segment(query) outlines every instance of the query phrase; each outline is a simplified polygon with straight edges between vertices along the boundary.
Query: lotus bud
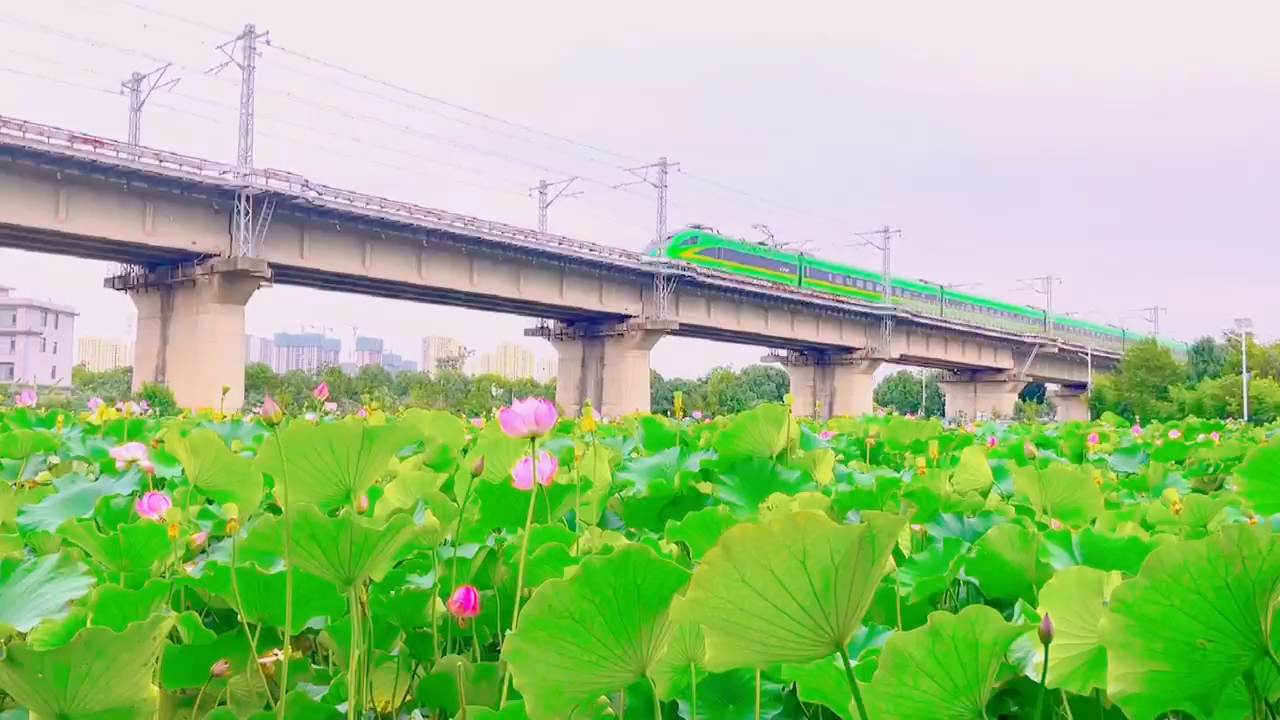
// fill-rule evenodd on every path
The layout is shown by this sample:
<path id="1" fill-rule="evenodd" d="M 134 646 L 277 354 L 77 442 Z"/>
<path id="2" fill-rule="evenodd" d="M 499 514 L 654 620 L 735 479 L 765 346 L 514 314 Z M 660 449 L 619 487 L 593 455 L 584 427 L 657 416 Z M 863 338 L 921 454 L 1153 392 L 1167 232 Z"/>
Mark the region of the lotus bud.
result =
<path id="1" fill-rule="evenodd" d="M 369 500 L 367 494 L 361 494 L 355 503 L 355 509 L 358 514 L 363 514 L 367 512 L 369 508 Z"/>
<path id="2" fill-rule="evenodd" d="M 1054 625 L 1048 612 L 1046 612 L 1043 616 L 1037 628 L 1037 633 L 1039 641 L 1046 647 L 1052 643 L 1055 632 Z"/>
<path id="3" fill-rule="evenodd" d="M 240 525 L 237 517 L 231 517 L 227 519 L 225 526 L 225 533 L 228 535 L 233 535 L 238 532 Z"/>
<path id="4" fill-rule="evenodd" d="M 1030 441 L 1026 441 L 1023 446 L 1024 456 L 1028 459 L 1035 459 L 1037 456 L 1037 447 Z"/>
<path id="5" fill-rule="evenodd" d="M 230 662 L 226 659 L 220 659 L 212 665 L 209 671 L 209 675 L 214 678 L 222 678 L 227 676 L 230 671 Z"/>
<path id="6" fill-rule="evenodd" d="M 201 530 L 191 534 L 189 541 L 189 545 L 193 550 L 197 550 L 203 547 L 207 543 L 209 532 Z"/>
<path id="7" fill-rule="evenodd" d="M 461 622 L 479 615 L 480 610 L 480 603 L 478 590 L 473 585 L 462 585 L 455 589 L 446 603 L 447 610 Z"/>
<path id="8" fill-rule="evenodd" d="M 277 403 L 269 395 L 264 397 L 261 410 L 261 416 L 265 424 L 272 427 L 279 425 L 284 420 L 284 415 L 283 411 Z"/>
<path id="9" fill-rule="evenodd" d="M 472 465 L 470 472 L 472 477 L 479 477 L 484 473 L 485 467 L 485 456 L 479 455 Z"/>

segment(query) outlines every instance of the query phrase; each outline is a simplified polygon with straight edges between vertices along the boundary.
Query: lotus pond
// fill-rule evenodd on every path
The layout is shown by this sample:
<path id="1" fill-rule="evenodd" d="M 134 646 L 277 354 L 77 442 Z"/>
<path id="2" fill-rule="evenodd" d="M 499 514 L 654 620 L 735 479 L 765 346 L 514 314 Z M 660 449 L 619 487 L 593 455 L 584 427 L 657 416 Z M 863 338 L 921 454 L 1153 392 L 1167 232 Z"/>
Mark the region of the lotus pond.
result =
<path id="1" fill-rule="evenodd" d="M 1273 531 L 1280 508 L 1280 446 L 1268 443 L 1269 429 L 1194 420 L 1137 429 L 1114 415 L 1090 424 L 948 426 L 894 416 L 814 422 L 792 419 L 784 405 L 762 405 L 735 416 L 698 420 L 644 415 L 604 423 L 521 405 L 485 422 L 421 409 L 362 417 L 199 414 L 168 418 L 102 409 L 83 414 L 23 407 L 0 412 L 0 718 L 466 718 L 470 720 L 841 718 L 846 720 L 1274 718 L 1280 710 L 1280 666 L 1270 628 L 1280 584 L 1280 546 Z"/>

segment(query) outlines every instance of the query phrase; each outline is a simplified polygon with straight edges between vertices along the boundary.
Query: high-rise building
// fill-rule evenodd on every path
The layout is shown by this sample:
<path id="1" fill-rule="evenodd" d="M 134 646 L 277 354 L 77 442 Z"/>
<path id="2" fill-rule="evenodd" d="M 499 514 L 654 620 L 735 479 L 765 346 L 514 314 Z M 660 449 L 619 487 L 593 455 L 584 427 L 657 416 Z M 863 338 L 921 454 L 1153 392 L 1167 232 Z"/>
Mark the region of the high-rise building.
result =
<path id="1" fill-rule="evenodd" d="M 275 333 L 273 340 L 273 358 L 272 367 L 275 372 L 282 373 L 292 370 L 300 370 L 308 372 L 316 372 L 325 367 L 340 365 L 341 339 L 329 338 L 319 333 Z"/>
<path id="2" fill-rule="evenodd" d="M 382 366 L 392 374 L 404 371 L 414 371 L 418 368 L 416 361 L 408 360 L 396 353 L 390 352 L 384 352 L 382 356 Z"/>
<path id="3" fill-rule="evenodd" d="M 421 366 L 422 370 L 429 373 L 434 373 L 438 371 L 441 361 L 454 362 L 460 358 L 465 361 L 467 350 L 461 342 L 454 338 L 442 336 L 423 337 L 422 343 Z"/>
<path id="4" fill-rule="evenodd" d="M 533 378 L 540 383 L 545 383 L 557 377 L 558 371 L 558 360 L 554 357 L 537 357 Z"/>
<path id="5" fill-rule="evenodd" d="M 531 378 L 535 376 L 537 361 L 535 355 L 529 350 L 519 345 L 504 343 L 498 345 L 494 351 L 481 354 L 477 359 L 474 365 L 476 374 L 495 374 L 509 379 L 526 378 Z"/>
<path id="6" fill-rule="evenodd" d="M 246 335 L 246 350 L 245 359 L 246 363 L 264 363 L 270 365 L 274 363 L 275 356 L 274 349 L 274 343 L 271 338 Z"/>
<path id="7" fill-rule="evenodd" d="M 87 336 L 82 336 L 77 340 L 76 357 L 76 364 L 94 372 L 100 372 L 128 365 L 128 347 L 126 342 L 117 339 Z"/>
<path id="8" fill-rule="evenodd" d="M 13 384 L 47 386 L 69 386 L 71 381 L 75 312 L 72 308 L 40 300 L 13 296 L 11 288 L 0 286 L 0 384 Z"/>
<path id="9" fill-rule="evenodd" d="M 382 339 L 369 337 L 356 337 L 355 342 L 355 348 L 353 361 L 356 367 L 367 365 L 383 365 L 384 343 Z"/>

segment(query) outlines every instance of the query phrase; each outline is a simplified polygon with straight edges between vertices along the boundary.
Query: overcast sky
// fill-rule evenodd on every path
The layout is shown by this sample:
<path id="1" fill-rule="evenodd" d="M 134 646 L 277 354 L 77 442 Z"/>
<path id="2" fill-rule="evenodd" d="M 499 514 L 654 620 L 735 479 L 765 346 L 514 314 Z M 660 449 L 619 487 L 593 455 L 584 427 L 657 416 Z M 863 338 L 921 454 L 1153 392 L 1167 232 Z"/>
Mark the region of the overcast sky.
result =
<path id="1" fill-rule="evenodd" d="M 551 208 L 553 231 L 637 250 L 653 235 L 654 205 L 649 187 L 609 188 L 628 179 L 623 169 L 668 156 L 686 172 L 672 176 L 671 227 L 697 221 L 748 238 L 765 222 L 778 238 L 875 269 L 880 257 L 850 236 L 888 224 L 903 231 L 893 255 L 894 274 L 973 286 L 969 291 L 1039 305 L 1044 299 L 1019 287 L 1018 278 L 1056 274 L 1055 309 L 1147 331 L 1138 308 L 1162 305 L 1161 334 L 1187 339 L 1226 328 L 1236 316 L 1251 315 L 1262 336 L 1280 335 L 1274 283 L 1280 225 L 1280 43 L 1280 3 L 1155 1 L 1045 3 L 668 1 L 623 4 L 584 1 L 435 3 L 368 0 L 355 5 L 277 0 L 46 0 L 0 5 L 0 114 L 124 139 L 128 104 L 115 90 L 128 74 L 173 61 L 174 91 L 152 95 L 143 117 L 143 143 L 225 161 L 235 159 L 238 71 L 202 75 L 222 59 L 216 47 L 253 21 L 276 45 L 263 50 L 258 81 L 257 165 L 299 172 L 322 182 L 501 221 L 535 225 L 536 204 L 526 191 L 539 180 L 576 175 L 583 194 Z M 511 340 L 548 355 L 549 347 L 520 336 L 529 319 L 282 287 L 259 291 L 248 307 L 248 330 L 258 335 L 315 325 L 349 338 L 353 325 L 415 359 L 422 334 L 454 335 L 481 351 Z M 133 310 L 127 298 L 100 288 L 108 265 L 0 249 L 0 284 L 79 307 L 81 332 L 124 336 Z M 697 375 L 716 365 L 752 363 L 762 350 L 668 338 L 653 351 L 654 368 L 668 375 Z M 308 57 L 413 91 L 411 95 L 310 61 Z"/>

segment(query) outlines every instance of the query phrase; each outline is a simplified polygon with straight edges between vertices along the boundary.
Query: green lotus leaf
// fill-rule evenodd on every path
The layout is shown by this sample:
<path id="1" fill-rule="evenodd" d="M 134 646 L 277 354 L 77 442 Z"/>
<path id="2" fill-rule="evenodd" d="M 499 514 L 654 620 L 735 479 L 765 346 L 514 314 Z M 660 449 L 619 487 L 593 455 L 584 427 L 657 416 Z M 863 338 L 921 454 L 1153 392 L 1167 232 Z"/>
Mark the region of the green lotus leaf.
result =
<path id="1" fill-rule="evenodd" d="M 89 517 L 102 498 L 130 494 L 137 490 L 141 477 L 138 471 L 132 469 L 122 474 L 102 476 L 92 481 L 83 475 L 75 472 L 55 478 L 53 482 L 54 493 L 43 496 L 37 503 L 22 507 L 17 514 L 17 525 L 25 532 L 40 530 L 54 532 L 67 520 Z"/>
<path id="2" fill-rule="evenodd" d="M 1034 604 L 1037 590 L 1054 572 L 1046 560 L 1047 554 L 1044 542 L 1038 533 L 1014 523 L 1005 523 L 993 527 L 974 544 L 972 556 L 964 564 L 965 574 L 975 580 L 985 596 L 995 598 L 1020 599 Z"/>
<path id="3" fill-rule="evenodd" d="M 16 558 L 0 558 L 0 639 L 6 639 L 15 632 L 26 633 L 44 620 L 62 617 L 69 611 L 71 604 L 89 592 L 95 581 L 82 563 L 67 561 L 59 555 L 49 555 L 23 561 Z"/>
<path id="4" fill-rule="evenodd" d="M 1206 538 L 1164 544 L 1149 555 L 1138 576 L 1123 583 L 1112 592 L 1109 609 L 1103 619 L 1101 633 L 1108 655 L 1107 692 L 1132 715 L 1175 708 L 1211 717 L 1224 690 L 1258 662 L 1271 656 L 1271 616 L 1280 583 L 1280 545 L 1268 529 L 1235 523 Z"/>
<path id="5" fill-rule="evenodd" d="M 667 542 L 682 542 L 689 548 L 690 556 L 696 560 L 702 558 L 719 540 L 725 531 L 740 521 L 733 517 L 725 506 L 716 505 L 704 508 L 688 514 L 678 521 L 668 521 L 664 534 Z"/>
<path id="6" fill-rule="evenodd" d="M 932 612 L 925 626 L 890 636 L 879 655 L 877 670 L 865 694 L 868 712 L 872 720 L 976 720 L 985 717 L 984 709 L 993 692 L 1001 666 L 1012 644 L 1026 629 L 1008 623 L 995 609 L 982 605 L 969 605 L 958 614 Z"/>
<path id="7" fill-rule="evenodd" d="M 963 495 L 972 492 L 984 494 L 989 490 L 994 483 L 994 477 L 987 459 L 986 451 L 979 445 L 969 445 L 960 452 L 958 463 L 952 472 L 950 479 L 952 492 Z"/>
<path id="8" fill-rule="evenodd" d="M 673 699 L 676 695 L 689 687 L 706 658 L 705 639 L 700 625 L 690 621 L 679 610 L 679 606 L 686 601 L 681 597 L 676 597 L 671 606 L 672 619 L 666 645 L 650 673 L 654 681 L 658 696 L 663 700 Z"/>
<path id="9" fill-rule="evenodd" d="M 63 646 L 46 650 L 36 650 L 21 642 L 8 645 L 0 662 L 0 688 L 34 716 L 49 718 L 99 718 L 154 717 L 160 694 L 152 682 L 164 638 L 173 625 L 174 615 L 156 614 L 147 620 L 131 624 L 122 633 L 103 627 L 90 627 L 80 630 Z"/>
<path id="10" fill-rule="evenodd" d="M 668 611 L 675 593 L 688 582 L 688 572 L 644 546 L 633 543 L 606 555 L 586 558 L 569 579 L 547 581 L 523 608 L 518 628 L 508 636 L 502 653 L 511 670 L 515 687 L 525 699 L 530 717 L 536 720 L 560 718 L 598 696 L 617 691 L 652 673 L 668 636 Z"/>
<path id="11" fill-rule="evenodd" d="M 418 408 L 412 408 L 405 411 L 401 417 L 401 422 L 416 429 L 421 435 L 429 446 L 439 446 L 444 455 L 456 455 L 466 443 L 467 429 L 462 420 L 456 414 L 443 410 L 429 410 Z"/>
<path id="12" fill-rule="evenodd" d="M 1082 565 L 1105 571 L 1121 571 L 1130 575 L 1137 574 L 1142 563 L 1158 543 L 1136 535 L 1121 535 L 1089 527 L 1075 531 L 1067 529 L 1051 530 L 1042 534 L 1048 554 L 1048 560 L 1054 568 L 1060 570 L 1067 567 Z"/>
<path id="13" fill-rule="evenodd" d="M 732 416 L 728 423 L 715 436 L 712 445 L 721 459 L 730 460 L 742 458 L 773 459 L 787 447 L 798 443 L 800 435 L 798 423 L 791 415 L 790 409 L 783 405 L 770 403 L 761 403 L 752 409 Z"/>
<path id="14" fill-rule="evenodd" d="M 1075 566 L 1063 569 L 1047 582 L 1041 590 L 1039 612 L 1050 616 L 1055 628 L 1055 636 L 1050 648 L 1047 687 L 1062 689 L 1080 695 L 1088 695 L 1095 689 L 1106 689 L 1107 661 L 1106 652 L 1098 632 L 1112 591 L 1122 580 L 1118 572 L 1109 573 L 1089 567 Z M 1038 653 L 1034 677 L 1039 677 L 1043 663 L 1043 655 Z"/>
<path id="15" fill-rule="evenodd" d="M 856 707 L 841 657 L 834 653 L 830 656 L 804 665 L 783 665 L 782 676 L 784 680 L 795 682 L 798 698 L 804 702 L 821 704 L 835 713 L 843 720 L 858 720 Z M 878 652 L 894 631 L 882 626 L 863 626 L 855 636 L 847 651 L 856 673 L 861 674 L 866 659 L 878 658 Z"/>
<path id="16" fill-rule="evenodd" d="M 1014 475 L 1015 491 L 1020 495 L 1026 496 L 1034 508 L 1045 517 L 1055 519 L 1069 526 L 1086 525 L 1102 512 L 1104 504 L 1102 492 L 1089 469 L 1060 462 L 1052 462 L 1043 469 L 1030 465 L 1017 468 Z"/>
<path id="17" fill-rule="evenodd" d="M 284 627 L 286 575 L 283 571 L 269 572 L 252 565 L 239 565 L 235 568 L 236 584 L 231 582 L 231 567 L 218 563 L 206 563 L 197 575 L 186 579 L 186 585 L 215 595 L 229 607 L 239 609 L 244 618 L 255 624 L 265 624 L 279 628 Z M 348 603 L 334 583 L 320 578 L 296 566 L 293 571 L 293 606 L 291 636 L 299 633 L 309 625 L 323 626 L 325 619 L 339 619 L 348 611 Z"/>
<path id="18" fill-rule="evenodd" d="M 858 525 L 838 525 L 824 515 L 807 510 L 781 515 L 766 524 L 752 523 L 731 527 L 695 569 L 678 619 L 700 623 L 707 641 L 707 668 L 714 672 L 740 667 L 761 667 L 780 662 L 803 663 L 824 657 L 846 646 L 857 630 L 884 572 L 906 519 L 867 511 Z"/>
<path id="19" fill-rule="evenodd" d="M 144 620 L 163 610 L 168 599 L 172 584 L 169 580 L 161 578 L 152 578 L 144 583 L 140 589 L 130 589 L 115 585 L 101 585 L 95 590 L 90 606 L 89 625 L 107 627 L 118 632 L 123 632 L 130 624 Z"/>
<path id="20" fill-rule="evenodd" d="M 165 448 L 178 459 L 192 485 L 202 493 L 220 504 L 234 503 L 242 513 L 247 514 L 256 510 L 261 502 L 265 490 L 261 472 L 255 469 L 252 459 L 232 452 L 212 429 L 201 428 L 184 435 L 178 432 L 170 432 L 165 438 Z"/>
<path id="21" fill-rule="evenodd" d="M 480 511 L 475 523 L 481 528 L 516 530 L 523 528 L 527 517 L 531 491 L 515 488 L 509 476 L 504 480 L 496 482 L 482 481 L 476 482 L 471 504 L 479 504 Z M 543 524 L 554 522 L 567 514 L 573 507 L 575 492 L 574 485 L 554 481 L 551 485 L 536 487 L 537 496 L 534 506 L 534 523 Z"/>
<path id="22" fill-rule="evenodd" d="M 698 684 L 696 717 L 706 720 L 753 720 L 758 717 L 773 720 L 779 720 L 790 716 L 783 714 L 785 704 L 784 685 L 761 676 L 759 715 L 756 714 L 756 673 L 750 669 L 742 668 L 720 673 L 713 673 L 701 679 Z M 686 699 L 682 697 L 678 702 L 682 717 L 691 718 L 695 716 Z M 627 717 L 632 717 L 628 709 Z"/>
<path id="23" fill-rule="evenodd" d="M 390 461 L 398 451 L 418 438 L 418 433 L 414 427 L 404 424 L 370 425 L 357 418 L 337 422 L 316 424 L 299 421 L 291 422 L 276 434 L 268 436 L 259 448 L 255 465 L 258 471 L 272 477 L 276 494 L 283 504 L 290 506 L 314 505 L 326 511 L 356 502 L 387 469 Z"/>
<path id="24" fill-rule="evenodd" d="M 498 663 L 487 662 L 476 664 L 454 654 L 439 659 L 430 672 L 424 675 L 415 688 L 415 699 L 425 707 L 444 710 L 447 715 L 452 715 L 460 711 L 459 684 L 468 706 L 496 707 L 500 698 L 500 668 Z"/>
<path id="25" fill-rule="evenodd" d="M 294 566 L 336 586 L 344 594 L 351 588 L 370 579 L 379 580 L 422 529 L 407 515 L 396 515 L 383 522 L 355 516 L 347 510 L 336 517 L 325 516 L 315 505 L 298 505 L 290 510 L 290 556 Z M 243 544 L 245 554 L 277 552 L 283 545 L 283 518 L 265 515 L 254 524 Z"/>
<path id="26" fill-rule="evenodd" d="M 132 523 L 119 525 L 114 532 L 102 534 L 91 519 L 65 523 L 60 530 L 65 540 L 83 549 L 97 565 L 99 572 L 105 576 L 150 573 L 175 552 L 174 541 L 169 538 L 166 524 L 143 518 Z"/>

